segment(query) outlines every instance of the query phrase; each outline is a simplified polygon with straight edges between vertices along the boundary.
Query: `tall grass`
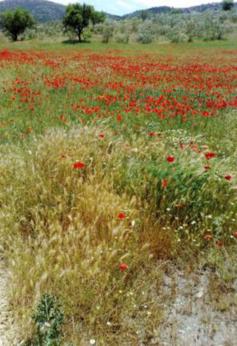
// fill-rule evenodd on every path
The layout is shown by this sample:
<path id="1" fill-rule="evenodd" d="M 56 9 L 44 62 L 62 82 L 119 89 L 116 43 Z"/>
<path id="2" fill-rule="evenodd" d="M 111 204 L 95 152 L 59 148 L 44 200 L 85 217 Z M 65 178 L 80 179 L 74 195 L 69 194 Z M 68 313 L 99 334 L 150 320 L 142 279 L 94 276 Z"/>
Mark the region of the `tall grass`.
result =
<path id="1" fill-rule="evenodd" d="M 1 150 L 0 169 L 1 241 L 4 245 L 7 262 L 12 274 L 10 292 L 11 301 L 24 337 L 30 336 L 33 328 L 31 324 L 32 307 L 36 306 L 42 294 L 47 293 L 55 295 L 60 299 L 66 318 L 64 330 L 64 339 L 79 345 L 93 338 L 102 344 L 112 345 L 146 343 L 162 315 L 161 303 L 153 296 L 158 289 L 161 276 L 158 259 L 170 259 L 182 255 L 182 251 L 197 251 L 217 242 L 225 244 L 231 243 L 236 225 L 236 201 L 235 178 L 228 182 L 223 176 L 233 169 L 231 161 L 219 154 L 207 162 L 205 154 L 212 149 L 202 146 L 200 137 L 194 138 L 183 131 L 165 132 L 159 136 L 135 135 L 127 139 L 122 135 L 115 137 L 111 130 L 89 127 L 66 130 L 50 130 L 42 137 L 33 137 L 31 143 L 20 147 L 16 145 L 2 145 Z M 204 168 L 207 164 L 212 166 L 208 171 Z"/>

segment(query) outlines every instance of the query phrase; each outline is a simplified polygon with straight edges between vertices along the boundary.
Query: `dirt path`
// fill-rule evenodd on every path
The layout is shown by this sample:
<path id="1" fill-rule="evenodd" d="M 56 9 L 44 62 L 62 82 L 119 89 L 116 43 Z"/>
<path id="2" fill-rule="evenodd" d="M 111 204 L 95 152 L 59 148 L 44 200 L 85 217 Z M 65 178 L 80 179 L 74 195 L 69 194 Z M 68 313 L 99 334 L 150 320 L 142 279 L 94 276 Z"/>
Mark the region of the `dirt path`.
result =
<path id="1" fill-rule="evenodd" d="M 10 346 L 17 345 L 16 341 L 14 341 L 13 329 L 13 325 L 9 310 L 7 295 L 7 290 L 8 276 L 7 272 L 3 268 L 3 266 L 0 262 L 0 346 Z"/>
<path id="2" fill-rule="evenodd" d="M 188 274 L 188 276 L 183 273 L 176 270 L 173 274 L 165 276 L 163 290 L 167 298 L 164 302 L 165 318 L 160 330 L 159 346 L 237 346 L 237 281 L 230 285 L 228 289 L 224 286 L 218 288 L 218 294 L 209 290 L 215 286 L 215 282 L 210 281 L 214 279 L 211 274 L 207 272 L 201 272 Z"/>

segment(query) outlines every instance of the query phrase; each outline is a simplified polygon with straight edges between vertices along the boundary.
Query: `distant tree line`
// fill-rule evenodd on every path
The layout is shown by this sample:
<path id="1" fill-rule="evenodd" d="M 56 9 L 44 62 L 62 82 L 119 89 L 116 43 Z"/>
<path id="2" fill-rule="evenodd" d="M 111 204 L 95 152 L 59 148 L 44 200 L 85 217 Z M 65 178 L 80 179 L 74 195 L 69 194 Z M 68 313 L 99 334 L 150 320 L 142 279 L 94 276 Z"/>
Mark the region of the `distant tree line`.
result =
<path id="1" fill-rule="evenodd" d="M 212 40 L 220 40 L 224 38 L 226 34 L 231 32 L 237 29 L 237 11 L 233 9 L 234 5 L 233 0 L 223 0 L 222 5 L 222 11 L 207 11 L 203 13 L 182 13 L 181 11 L 173 10 L 166 13 L 150 15 L 145 11 L 140 11 L 139 17 L 129 18 L 119 21 L 106 18 L 105 13 L 96 11 L 93 6 L 82 4 L 72 4 L 67 6 L 65 15 L 62 22 L 37 24 L 29 12 L 23 9 L 9 10 L 3 13 L 0 17 L 0 28 L 11 40 L 16 41 L 25 37 L 29 39 L 53 36 L 67 35 L 72 39 L 81 42 L 87 40 L 93 35 L 98 39 L 100 38 L 102 42 L 107 43 L 112 40 L 121 43 L 138 42 L 146 44 L 155 41 L 168 41 L 176 43 L 181 42 L 191 42 L 195 39 Z"/>
<path id="2" fill-rule="evenodd" d="M 129 18 L 125 20 L 121 21 L 106 22 L 102 24 L 98 24 L 94 30 L 97 34 L 102 36 L 102 41 L 105 42 L 113 41 L 121 43 L 137 42 L 147 44 L 154 41 L 178 43 L 181 42 L 191 42 L 195 40 L 201 40 L 208 41 L 225 39 L 227 35 L 237 30 L 237 10 L 231 10 L 233 6 L 228 10 L 222 10 L 212 11 L 212 10 L 200 13 L 184 13 L 180 11 L 174 10 L 167 13 L 163 13 L 154 15 L 146 15 L 146 17 L 142 11 L 140 17 Z"/>

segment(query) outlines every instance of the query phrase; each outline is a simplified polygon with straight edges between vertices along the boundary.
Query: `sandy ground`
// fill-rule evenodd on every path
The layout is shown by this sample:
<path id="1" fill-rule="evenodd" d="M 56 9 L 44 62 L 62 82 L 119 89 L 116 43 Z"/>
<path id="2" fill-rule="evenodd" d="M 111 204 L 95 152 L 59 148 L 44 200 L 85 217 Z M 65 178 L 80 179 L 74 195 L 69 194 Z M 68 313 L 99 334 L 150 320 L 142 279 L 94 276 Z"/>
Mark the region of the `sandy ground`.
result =
<path id="1" fill-rule="evenodd" d="M 4 264 L 0 263 L 0 346 L 13 346 L 17 345 L 17 342 L 13 339 L 15 338 L 15 334 L 13 326 L 13 322 L 9 309 L 7 293 L 8 283 L 8 274 L 4 268 L 3 270 L 3 265 Z"/>
<path id="2" fill-rule="evenodd" d="M 172 274 L 165 275 L 162 291 L 167 297 L 164 302 L 165 317 L 164 322 L 159 329 L 160 333 L 160 339 L 158 344 L 154 339 L 154 344 L 162 346 L 237 346 L 237 280 L 229 285 L 228 289 L 223 287 L 223 291 L 219 290 L 219 295 L 212 296 L 210 289 L 214 283 L 209 281 L 214 279 L 210 272 L 203 271 L 184 275 L 183 272 L 175 270 Z M 175 297 L 169 302 L 169 297 Z"/>

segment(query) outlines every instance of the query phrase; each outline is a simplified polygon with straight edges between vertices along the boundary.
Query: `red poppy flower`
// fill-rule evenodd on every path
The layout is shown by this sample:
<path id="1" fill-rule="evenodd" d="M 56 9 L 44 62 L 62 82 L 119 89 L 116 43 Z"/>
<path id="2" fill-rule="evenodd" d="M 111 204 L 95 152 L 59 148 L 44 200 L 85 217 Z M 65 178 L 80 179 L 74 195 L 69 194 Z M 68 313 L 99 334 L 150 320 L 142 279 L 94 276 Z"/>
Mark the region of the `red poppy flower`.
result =
<path id="1" fill-rule="evenodd" d="M 124 220 L 126 218 L 126 214 L 122 212 L 121 211 L 118 215 L 118 217 L 120 220 Z"/>
<path id="2" fill-rule="evenodd" d="M 224 178 L 228 181 L 232 180 L 232 176 L 230 175 L 225 175 Z"/>
<path id="3" fill-rule="evenodd" d="M 216 155 L 216 154 L 212 152 L 208 152 L 204 154 L 206 155 L 205 156 L 207 160 L 209 160 L 217 156 Z"/>
<path id="4" fill-rule="evenodd" d="M 152 132 L 154 131 L 150 132 L 147 134 L 151 137 L 155 137 L 156 136 L 156 132 Z"/>
<path id="5" fill-rule="evenodd" d="M 233 235 L 237 240 L 237 232 L 236 230 L 233 234 Z"/>
<path id="6" fill-rule="evenodd" d="M 170 156 L 167 156 L 166 160 L 168 161 L 166 162 L 173 163 L 175 161 L 175 157 L 171 155 L 169 155 Z"/>
<path id="7" fill-rule="evenodd" d="M 100 133 L 99 136 L 100 139 L 104 139 L 105 137 L 104 133 Z"/>
<path id="8" fill-rule="evenodd" d="M 78 162 L 80 161 L 76 162 L 73 164 L 73 168 L 77 170 L 80 170 L 85 168 L 85 164 L 82 162 Z"/>
<path id="9" fill-rule="evenodd" d="M 117 121 L 119 122 L 123 121 L 121 120 L 123 119 L 121 114 L 117 115 Z"/>
<path id="10" fill-rule="evenodd" d="M 166 189 L 168 185 L 168 180 L 166 179 L 162 179 L 161 184 L 163 189 Z"/>
<path id="11" fill-rule="evenodd" d="M 61 121 L 64 123 L 68 122 L 67 121 L 66 117 L 62 114 L 62 116 L 61 114 L 59 118 L 60 120 Z"/>
<path id="12" fill-rule="evenodd" d="M 128 265 L 125 263 L 120 263 L 119 268 L 120 271 L 123 272 L 127 270 L 128 269 Z"/>

